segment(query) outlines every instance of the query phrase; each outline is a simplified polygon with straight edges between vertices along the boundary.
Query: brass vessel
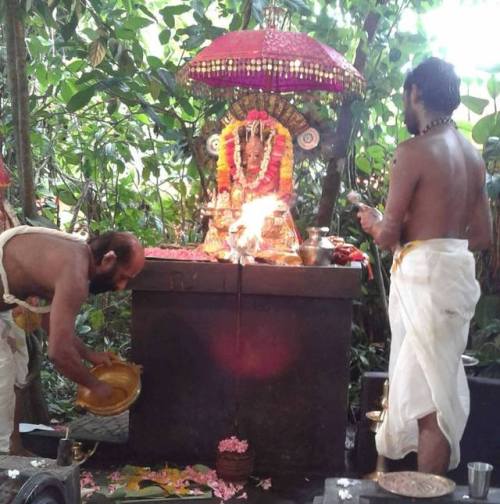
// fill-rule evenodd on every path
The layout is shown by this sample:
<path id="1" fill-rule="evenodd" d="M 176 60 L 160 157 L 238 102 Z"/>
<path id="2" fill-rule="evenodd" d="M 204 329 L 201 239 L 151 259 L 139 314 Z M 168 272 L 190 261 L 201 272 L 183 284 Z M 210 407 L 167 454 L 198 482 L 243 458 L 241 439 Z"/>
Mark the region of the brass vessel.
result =
<path id="1" fill-rule="evenodd" d="M 371 421 L 370 430 L 375 433 L 384 420 L 388 405 L 389 384 L 388 380 L 385 380 L 383 388 L 383 393 L 380 404 L 381 410 L 368 411 L 366 414 L 367 419 Z M 377 458 L 375 470 L 367 475 L 362 478 L 367 479 L 377 482 L 387 471 L 385 457 L 380 454 L 377 454 Z"/>
<path id="2" fill-rule="evenodd" d="M 94 376 L 110 385 L 113 389 L 113 393 L 109 399 L 105 401 L 100 400 L 92 395 L 90 390 L 85 387 L 79 386 L 77 392 L 77 396 L 75 405 L 84 409 L 96 415 L 103 416 L 110 416 L 117 415 L 129 409 L 139 396 L 141 391 L 141 366 L 131 363 L 119 361 L 113 361 L 109 366 L 102 364 L 94 367 L 90 371 Z"/>
<path id="3" fill-rule="evenodd" d="M 324 236 L 329 230 L 327 227 L 309 227 L 307 229 L 309 236 L 300 246 L 298 252 L 304 265 L 309 266 L 329 266 L 332 262 L 334 247 L 333 243 Z"/>

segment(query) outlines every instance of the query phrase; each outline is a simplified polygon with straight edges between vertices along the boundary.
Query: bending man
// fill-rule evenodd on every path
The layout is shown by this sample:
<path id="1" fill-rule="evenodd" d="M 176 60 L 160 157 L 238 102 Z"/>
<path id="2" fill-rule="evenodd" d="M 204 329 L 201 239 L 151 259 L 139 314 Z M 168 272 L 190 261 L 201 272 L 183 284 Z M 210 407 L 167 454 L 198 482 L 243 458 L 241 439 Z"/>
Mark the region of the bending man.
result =
<path id="1" fill-rule="evenodd" d="M 90 240 L 88 244 L 78 238 L 58 231 L 24 226 L 19 226 L 0 233 L 0 452 L 8 452 L 10 437 L 13 430 L 15 397 L 13 384 L 21 382 L 27 370 L 27 361 L 23 366 L 16 354 L 15 328 L 10 311 L 18 305 L 35 312 L 50 312 L 50 327 L 48 341 L 48 354 L 58 371 L 73 381 L 90 389 L 99 397 L 105 398 L 112 394 L 111 387 L 93 376 L 82 361 L 87 361 L 93 364 L 108 363 L 113 356 L 107 352 L 94 352 L 83 344 L 74 334 L 75 319 L 88 294 L 124 289 L 129 281 L 140 272 L 144 264 L 144 252 L 138 240 L 129 233 L 110 232 Z M 32 295 L 51 302 L 51 306 L 35 307 L 24 301 Z"/>
<path id="2" fill-rule="evenodd" d="M 358 215 L 364 230 L 373 236 L 379 247 L 395 250 L 391 279 L 389 310 L 392 336 L 389 369 L 389 395 L 387 415 L 376 436 L 378 452 L 390 458 L 401 458 L 411 451 L 418 451 L 418 466 L 420 471 L 442 474 L 458 465 L 460 458 L 459 444 L 469 413 L 469 393 L 461 356 L 466 346 L 470 321 L 480 294 L 479 286 L 475 278 L 475 263 L 471 250 L 487 249 L 491 242 L 491 221 L 485 187 L 485 170 L 483 161 L 472 145 L 458 132 L 450 116 L 460 103 L 460 82 L 451 65 L 437 58 L 430 58 L 418 66 L 408 75 L 404 84 L 404 101 L 405 123 L 409 132 L 415 136 L 399 145 L 396 151 L 391 174 L 388 197 L 384 215 L 370 207 L 362 206 Z"/>

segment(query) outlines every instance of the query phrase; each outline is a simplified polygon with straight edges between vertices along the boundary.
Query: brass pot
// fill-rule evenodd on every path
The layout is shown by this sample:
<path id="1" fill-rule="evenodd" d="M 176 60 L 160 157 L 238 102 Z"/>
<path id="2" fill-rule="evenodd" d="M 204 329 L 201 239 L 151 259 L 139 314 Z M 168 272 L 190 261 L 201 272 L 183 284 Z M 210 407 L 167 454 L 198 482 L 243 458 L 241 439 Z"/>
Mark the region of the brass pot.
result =
<path id="1" fill-rule="evenodd" d="M 298 252 L 304 265 L 309 266 L 327 266 L 331 264 L 333 256 L 334 246 L 330 240 L 323 236 L 329 231 L 327 227 L 309 227 L 307 229 L 309 236 L 300 246 Z"/>
<path id="2" fill-rule="evenodd" d="M 113 361 L 109 366 L 102 364 L 94 367 L 90 371 L 96 378 L 110 385 L 113 389 L 113 393 L 109 399 L 103 401 L 93 396 L 90 390 L 82 386 L 78 387 L 75 406 L 83 408 L 96 415 L 103 416 L 110 416 L 117 415 L 129 409 L 139 396 L 141 391 L 141 366 L 132 363 L 117 361 Z"/>

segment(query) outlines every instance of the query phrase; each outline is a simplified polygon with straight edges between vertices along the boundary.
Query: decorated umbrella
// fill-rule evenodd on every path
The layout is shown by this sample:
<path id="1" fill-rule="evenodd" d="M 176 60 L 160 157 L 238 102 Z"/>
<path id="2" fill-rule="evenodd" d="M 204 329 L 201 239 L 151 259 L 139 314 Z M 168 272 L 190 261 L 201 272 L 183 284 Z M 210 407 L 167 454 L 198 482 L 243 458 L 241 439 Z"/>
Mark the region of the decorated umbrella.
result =
<path id="1" fill-rule="evenodd" d="M 251 90 L 280 93 L 308 93 L 318 91 L 330 93 L 339 100 L 349 97 L 362 95 L 365 85 L 364 77 L 339 53 L 332 48 L 303 33 L 277 30 L 275 21 L 268 22 L 272 27 L 259 30 L 249 30 L 230 32 L 217 38 L 181 69 L 178 76 L 180 82 L 191 86 L 195 93 L 201 94 L 230 96 Z"/>

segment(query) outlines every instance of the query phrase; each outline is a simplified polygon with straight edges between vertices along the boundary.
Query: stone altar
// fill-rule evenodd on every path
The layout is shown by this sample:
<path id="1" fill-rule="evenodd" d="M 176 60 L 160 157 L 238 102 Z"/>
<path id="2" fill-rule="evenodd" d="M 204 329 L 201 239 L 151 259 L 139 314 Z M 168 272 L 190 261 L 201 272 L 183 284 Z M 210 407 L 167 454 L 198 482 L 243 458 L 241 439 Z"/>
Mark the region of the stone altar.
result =
<path id="1" fill-rule="evenodd" d="M 147 260 L 144 270 L 132 283 L 132 360 L 143 366 L 143 392 L 130 413 L 130 445 L 135 452 L 150 464 L 155 460 L 181 463 L 214 463 L 217 441 L 234 433 L 249 440 L 256 452 L 256 472 L 269 475 L 294 473 L 330 475 L 343 471 L 348 388 L 352 298 L 359 296 L 361 269 L 352 267 L 288 267 Z"/>

